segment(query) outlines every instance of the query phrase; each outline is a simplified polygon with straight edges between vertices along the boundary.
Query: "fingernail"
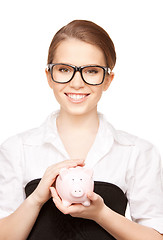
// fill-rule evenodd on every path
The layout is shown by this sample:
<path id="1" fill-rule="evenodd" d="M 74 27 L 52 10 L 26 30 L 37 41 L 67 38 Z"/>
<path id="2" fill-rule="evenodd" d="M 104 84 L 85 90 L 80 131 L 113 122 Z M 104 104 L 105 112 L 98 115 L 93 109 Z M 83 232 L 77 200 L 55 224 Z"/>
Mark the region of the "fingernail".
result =
<path id="1" fill-rule="evenodd" d="M 51 194 L 55 193 L 54 192 L 53 187 L 50 187 Z"/>
<path id="2" fill-rule="evenodd" d="M 93 192 L 88 192 L 87 195 L 88 197 L 92 197 L 93 196 Z"/>

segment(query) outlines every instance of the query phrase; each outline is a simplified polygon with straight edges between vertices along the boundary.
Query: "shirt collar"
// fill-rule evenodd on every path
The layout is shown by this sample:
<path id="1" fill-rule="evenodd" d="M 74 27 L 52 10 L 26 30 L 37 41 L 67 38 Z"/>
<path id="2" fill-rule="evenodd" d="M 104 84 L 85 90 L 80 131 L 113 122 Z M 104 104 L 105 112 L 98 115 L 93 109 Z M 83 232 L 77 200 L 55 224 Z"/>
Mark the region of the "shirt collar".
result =
<path id="1" fill-rule="evenodd" d="M 56 123 L 56 119 L 58 115 L 59 111 L 56 111 L 51 114 L 48 117 L 44 123 L 38 128 L 33 131 L 34 130 L 28 131 L 27 134 L 24 134 L 23 144 L 35 145 L 41 145 L 47 143 L 49 143 L 56 146 L 56 144 L 61 147 L 62 144 L 58 134 Z M 102 141 L 104 138 L 106 143 L 110 138 L 110 142 L 114 142 L 114 141 L 122 145 L 129 146 L 134 145 L 134 142 L 132 138 L 128 138 L 125 133 L 121 131 L 117 131 L 105 118 L 103 114 L 99 113 L 98 113 L 100 125 L 99 123 L 99 129 L 96 138 L 97 140 L 101 138 Z"/>
<path id="2" fill-rule="evenodd" d="M 113 138 L 115 142 L 116 142 L 121 145 L 127 146 L 131 146 L 134 145 L 134 139 L 131 137 L 132 136 L 126 133 L 115 129 L 106 119 L 103 114 L 99 113 L 99 118 L 101 122 L 102 130 L 103 133 L 105 137 L 109 136 Z"/>

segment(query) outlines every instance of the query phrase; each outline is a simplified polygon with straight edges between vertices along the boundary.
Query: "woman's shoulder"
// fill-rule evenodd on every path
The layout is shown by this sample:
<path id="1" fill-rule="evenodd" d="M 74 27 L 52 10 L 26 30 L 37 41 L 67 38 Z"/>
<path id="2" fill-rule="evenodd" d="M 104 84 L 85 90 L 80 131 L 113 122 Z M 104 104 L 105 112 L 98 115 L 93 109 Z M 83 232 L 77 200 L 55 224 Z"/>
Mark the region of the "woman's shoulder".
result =
<path id="1" fill-rule="evenodd" d="M 120 130 L 116 130 L 118 138 L 121 139 L 122 142 L 125 141 L 129 142 L 132 146 L 134 146 L 142 151 L 145 151 L 154 147 L 153 143 L 152 143 L 149 141 L 133 134 Z"/>
<path id="2" fill-rule="evenodd" d="M 104 130 L 108 129 L 108 130 L 111 134 L 116 142 L 122 145 L 127 146 L 132 146 L 141 151 L 146 151 L 150 149 L 155 148 L 155 146 L 149 141 L 145 139 L 140 136 L 135 135 L 135 134 L 130 133 L 126 131 L 116 129 L 106 118 L 106 117 L 101 114 L 100 117 L 102 120 L 104 124 Z"/>
<path id="3" fill-rule="evenodd" d="M 15 146 L 26 145 L 39 145 L 43 143 L 46 139 L 46 137 L 47 137 L 53 133 L 55 133 L 55 120 L 58 113 L 58 111 L 54 112 L 52 112 L 45 120 L 41 125 L 35 128 L 33 128 L 17 134 L 8 138 L 1 144 L 1 148 L 14 148 Z"/>
<path id="4" fill-rule="evenodd" d="M 9 137 L 1 143 L 0 148 L 3 149 L 11 149 L 15 150 L 17 148 L 21 146 L 25 143 L 27 142 L 25 141 L 31 140 L 35 138 L 40 134 L 40 128 L 32 128 L 34 129 L 30 129 L 20 133 L 14 135 Z"/>

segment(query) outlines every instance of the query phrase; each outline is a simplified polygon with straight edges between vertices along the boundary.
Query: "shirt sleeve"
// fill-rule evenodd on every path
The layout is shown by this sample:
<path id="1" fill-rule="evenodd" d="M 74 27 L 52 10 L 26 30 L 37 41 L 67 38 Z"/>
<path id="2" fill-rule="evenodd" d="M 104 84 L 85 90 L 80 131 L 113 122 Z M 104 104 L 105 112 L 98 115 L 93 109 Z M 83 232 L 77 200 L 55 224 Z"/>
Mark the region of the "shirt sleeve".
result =
<path id="1" fill-rule="evenodd" d="M 129 188 L 127 193 L 128 201 L 129 199 L 130 212 L 132 220 L 140 224 L 153 228 L 162 234 L 163 234 L 163 185 L 162 168 L 162 164 L 160 156 L 156 148 L 152 145 L 144 142 L 140 142 L 141 147 L 138 149 L 139 146 L 137 146 L 134 154 L 135 154 L 134 170 L 130 172 L 129 184 Z"/>
<path id="2" fill-rule="evenodd" d="M 24 198 L 24 191 L 22 181 L 23 183 L 23 173 L 22 169 L 23 160 L 22 162 L 23 157 L 21 140 L 19 136 L 15 136 L 9 139 L 0 146 L 0 218 L 2 218 L 8 215 L 9 215 L 17 209 L 19 205 L 23 202 Z"/>

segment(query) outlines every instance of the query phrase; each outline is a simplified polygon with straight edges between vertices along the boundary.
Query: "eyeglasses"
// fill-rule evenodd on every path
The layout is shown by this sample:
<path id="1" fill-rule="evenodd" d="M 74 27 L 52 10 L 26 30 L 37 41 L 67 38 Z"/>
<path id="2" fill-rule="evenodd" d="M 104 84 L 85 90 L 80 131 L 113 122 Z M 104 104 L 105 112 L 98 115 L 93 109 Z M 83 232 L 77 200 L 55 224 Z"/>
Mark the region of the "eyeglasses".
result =
<path id="1" fill-rule="evenodd" d="M 103 83 L 105 78 L 106 73 L 110 74 L 111 71 L 110 68 L 96 65 L 82 66 L 79 67 L 67 64 L 61 63 L 47 64 L 47 70 L 50 71 L 52 80 L 57 83 L 61 83 L 62 84 L 70 82 L 73 78 L 76 72 L 79 71 L 81 75 L 82 80 L 87 84 L 92 85 L 99 85 Z"/>

